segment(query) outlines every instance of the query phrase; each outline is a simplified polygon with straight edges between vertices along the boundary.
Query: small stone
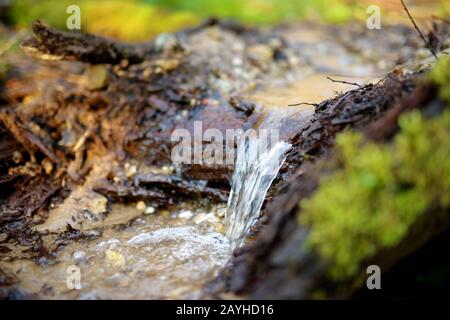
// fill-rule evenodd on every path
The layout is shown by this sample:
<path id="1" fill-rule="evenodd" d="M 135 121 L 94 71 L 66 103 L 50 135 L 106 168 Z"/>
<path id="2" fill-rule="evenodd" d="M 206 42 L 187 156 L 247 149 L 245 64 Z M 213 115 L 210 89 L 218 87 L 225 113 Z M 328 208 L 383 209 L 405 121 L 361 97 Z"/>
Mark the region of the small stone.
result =
<path id="1" fill-rule="evenodd" d="M 209 214 L 199 214 L 194 218 L 194 222 L 197 224 L 201 224 L 205 223 L 216 224 L 220 222 L 218 218 L 212 213 L 207 213 Z"/>
<path id="2" fill-rule="evenodd" d="M 14 162 L 15 163 L 17 164 L 23 161 L 23 156 L 20 152 L 16 150 L 16 151 L 13 152 L 13 158 L 12 158 Z"/>
<path id="3" fill-rule="evenodd" d="M 186 210 L 182 210 L 184 211 L 181 211 L 178 215 L 179 218 L 186 219 L 191 219 L 193 216 L 194 215 L 192 211 Z"/>
<path id="4" fill-rule="evenodd" d="M 168 210 L 162 210 L 160 213 L 161 216 L 167 219 L 168 218 L 170 217 L 170 211 Z"/>
<path id="5" fill-rule="evenodd" d="M 151 206 L 147 206 L 149 207 L 145 208 L 144 214 L 148 215 L 151 214 L 155 213 L 156 211 L 157 210 L 153 207 Z"/>
<path id="6" fill-rule="evenodd" d="M 241 58 L 237 57 L 234 57 L 232 60 L 233 67 L 234 66 L 238 66 L 236 67 L 242 66 L 243 62 Z"/>
<path id="7" fill-rule="evenodd" d="M 127 59 L 122 59 L 120 62 L 120 67 L 123 68 L 127 68 L 129 65 L 129 60 Z"/>
<path id="8" fill-rule="evenodd" d="M 108 72 L 105 65 L 100 64 L 98 65 L 90 65 L 87 70 L 88 86 L 90 90 L 97 90 L 102 88 L 106 85 Z"/>
<path id="9" fill-rule="evenodd" d="M 51 161 L 46 158 L 42 161 L 42 167 L 43 167 L 46 174 L 49 175 L 50 175 L 53 170 L 53 165 Z"/>
<path id="10" fill-rule="evenodd" d="M 263 45 L 255 45 L 248 48 L 247 54 L 248 52 L 248 54 L 252 59 L 260 64 L 260 66 L 265 66 L 269 64 L 273 59 L 273 52 L 271 48 L 267 46 Z"/>
<path id="11" fill-rule="evenodd" d="M 125 266 L 125 258 L 121 253 L 109 249 L 105 251 L 105 259 L 108 264 L 116 268 L 124 268 Z"/>
<path id="12" fill-rule="evenodd" d="M 216 215 L 221 218 L 225 217 L 226 212 L 227 208 L 225 207 L 223 208 L 218 208 L 216 211 Z"/>
<path id="13" fill-rule="evenodd" d="M 133 221 L 133 225 L 144 225 L 146 224 L 146 220 L 145 220 L 141 218 L 138 218 Z"/>
<path id="14" fill-rule="evenodd" d="M 138 203 L 137 201 L 136 208 L 136 209 L 142 212 L 144 212 L 146 208 L 146 205 L 144 201 L 139 201 Z"/>
<path id="15" fill-rule="evenodd" d="M 174 170 L 173 166 L 164 166 L 161 168 L 161 172 L 166 175 L 170 175 L 172 174 Z"/>
<path id="16" fill-rule="evenodd" d="M 155 39 L 154 43 L 156 51 L 167 51 L 171 50 L 177 46 L 178 45 L 178 41 L 174 34 L 167 33 L 162 33 Z"/>
<path id="17" fill-rule="evenodd" d="M 81 250 L 79 250 L 74 252 L 73 251 L 72 257 L 74 261 L 75 264 L 78 265 L 83 263 L 87 260 L 87 256 L 85 252 Z"/>
<path id="18" fill-rule="evenodd" d="M 156 73 L 160 73 L 167 72 L 171 71 L 179 67 L 180 63 L 180 61 L 175 59 L 161 59 L 156 61 Z"/>
<path id="19" fill-rule="evenodd" d="M 129 178 L 133 177 L 136 173 L 137 171 L 137 167 L 136 165 L 132 165 L 129 163 L 125 163 L 124 167 L 125 169 L 126 177 Z"/>

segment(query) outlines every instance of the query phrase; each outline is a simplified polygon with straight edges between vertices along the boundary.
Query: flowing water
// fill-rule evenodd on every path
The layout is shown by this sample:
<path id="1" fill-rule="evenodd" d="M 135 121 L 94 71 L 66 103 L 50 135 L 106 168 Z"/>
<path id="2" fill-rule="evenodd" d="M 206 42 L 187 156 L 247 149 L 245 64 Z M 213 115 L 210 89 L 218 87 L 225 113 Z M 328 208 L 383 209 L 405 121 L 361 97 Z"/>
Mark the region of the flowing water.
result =
<path id="1" fill-rule="evenodd" d="M 274 142 L 262 153 L 259 139 L 245 139 L 239 145 L 227 208 L 201 208 L 200 201 L 187 210 L 184 206 L 159 210 L 150 215 L 145 215 L 132 204 L 122 205 L 114 204 L 111 210 L 107 209 L 107 201 L 101 195 L 83 191 L 92 187 L 88 180 L 83 190 L 77 190 L 62 204 L 55 205 L 44 224 L 37 226 L 36 231 L 42 235 L 45 246 L 55 258 L 36 261 L 23 254 L 27 248 L 12 244 L 5 245 L 12 252 L 0 254 L 0 268 L 18 279 L 18 289 L 39 298 L 78 299 L 101 298 L 134 299 L 197 298 L 201 296 L 203 288 L 215 277 L 231 257 L 232 249 L 242 244 L 254 222 L 258 219 L 267 191 L 277 175 L 290 145 L 282 141 Z M 314 113 L 314 108 L 309 106 L 287 107 L 298 102 L 316 103 L 336 95 L 335 91 L 348 91 L 352 86 L 328 81 L 327 76 L 364 84 L 372 82 L 379 70 L 389 67 L 390 56 L 383 51 L 384 62 L 376 58 L 374 63 L 364 60 L 359 53 L 348 50 L 332 33 L 328 34 L 320 27 L 314 28 L 307 26 L 299 28 L 286 29 L 284 36 L 299 52 L 298 68 L 253 91 L 242 93 L 245 98 L 262 106 L 265 119 L 258 125 L 259 129 L 280 129 L 279 139 L 289 141 L 290 134 L 298 132 L 306 125 Z M 83 224 L 74 226 L 86 233 L 100 233 L 94 240 L 65 241 L 59 239 L 67 223 L 78 217 L 85 207 L 99 216 L 95 221 L 82 220 Z M 72 290 L 67 287 L 68 269 L 74 265 L 80 269 L 81 290 Z M 369 53 L 379 47 L 376 43 L 369 39 L 362 42 Z M 102 161 L 94 180 L 102 178 L 100 173 L 107 172 L 105 165 L 113 161 Z M 59 241 L 64 244 L 55 249 L 55 244 Z"/>
<path id="2" fill-rule="evenodd" d="M 195 209 L 173 208 L 168 216 L 160 211 L 150 215 L 140 215 L 134 206 L 114 205 L 99 237 L 93 240 L 86 239 L 73 242 L 61 247 L 53 253 L 57 259 L 39 259 L 38 263 L 31 259 L 12 257 L 14 252 L 10 252 L 11 260 L 4 256 L 0 261 L 0 269 L 20 279 L 18 286 L 27 297 L 45 299 L 196 299 L 201 297 L 204 286 L 216 276 L 231 256 L 230 242 L 221 232 L 223 227 L 221 221 L 224 207 L 205 209 Z M 49 234 L 43 239 L 47 248 L 59 242 L 57 235 Z M 84 232 L 94 235 L 99 233 L 96 228 Z M 123 224 L 125 215 L 133 218 L 130 222 Z M 15 247 L 19 257 L 21 248 Z M 73 288 L 77 282 L 80 286 Z"/>
<path id="3" fill-rule="evenodd" d="M 267 150 L 262 152 L 260 151 L 261 139 L 253 139 L 241 138 L 237 151 L 237 157 L 232 182 L 232 188 L 229 197 L 226 215 L 226 236 L 231 240 L 234 247 L 240 246 L 243 242 L 250 228 L 258 217 L 267 192 L 271 184 L 276 177 L 285 159 L 284 153 L 290 148 L 290 144 L 282 141 L 278 141 Z"/>

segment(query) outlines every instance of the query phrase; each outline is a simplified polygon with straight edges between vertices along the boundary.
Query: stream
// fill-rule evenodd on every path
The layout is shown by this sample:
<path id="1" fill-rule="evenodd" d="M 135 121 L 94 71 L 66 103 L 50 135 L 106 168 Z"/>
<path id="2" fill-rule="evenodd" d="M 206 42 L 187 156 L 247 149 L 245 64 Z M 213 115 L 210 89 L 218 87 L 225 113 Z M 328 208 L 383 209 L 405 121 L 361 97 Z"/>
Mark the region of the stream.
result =
<path id="1" fill-rule="evenodd" d="M 288 106 L 299 102 L 316 103 L 335 96 L 337 92 L 350 90 L 352 86 L 327 80 L 327 76 L 364 84 L 378 80 L 380 75 L 390 68 L 389 56 L 381 58 L 390 48 L 376 48 L 376 41 L 357 39 L 350 49 L 319 27 L 303 26 L 285 29 L 281 32 L 297 53 L 296 68 L 257 87 L 240 92 L 243 97 L 258 104 L 259 111 L 264 117 L 256 126 L 260 129 L 279 129 L 279 141 L 274 143 L 265 152 L 255 152 L 259 147 L 259 142 L 249 139 L 239 144 L 228 204 L 214 204 L 207 199 L 175 204 L 162 209 L 152 207 L 151 203 L 114 203 L 108 208 L 106 198 L 88 190 L 98 180 L 103 178 L 110 160 L 102 160 L 92 170 L 83 187 L 75 191 L 61 204 L 54 204 L 45 222 L 36 226 L 36 230 L 42 237 L 45 246 L 51 254 L 51 258 L 28 259 L 21 257 L 27 246 L 10 246 L 11 251 L 0 258 L 0 268 L 18 279 L 18 287 L 25 297 L 55 299 L 196 299 L 202 297 L 204 287 L 216 277 L 232 256 L 233 249 L 242 245 L 251 226 L 259 216 L 266 194 L 284 161 L 284 154 L 290 148 L 289 139 L 307 125 L 314 113 L 314 107 L 306 105 Z M 66 243 L 62 235 L 68 222 L 84 233 L 84 237 Z M 94 217 L 79 216 L 79 207 L 87 207 Z M 364 49 L 374 49 L 371 59 L 360 54 Z M 75 276 L 79 286 L 74 291 L 70 284 Z M 79 218 L 83 221 L 78 224 L 72 223 Z"/>

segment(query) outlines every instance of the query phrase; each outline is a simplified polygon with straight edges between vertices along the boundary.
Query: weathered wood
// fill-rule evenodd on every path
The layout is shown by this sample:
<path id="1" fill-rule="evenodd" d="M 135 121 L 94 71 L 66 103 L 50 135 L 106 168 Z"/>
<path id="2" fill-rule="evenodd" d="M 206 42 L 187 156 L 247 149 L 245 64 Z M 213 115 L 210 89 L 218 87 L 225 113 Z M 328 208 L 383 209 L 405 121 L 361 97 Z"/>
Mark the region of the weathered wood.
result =
<path id="1" fill-rule="evenodd" d="M 152 43 L 134 44 L 130 44 L 120 43 L 113 40 L 98 36 L 76 32 L 66 32 L 53 29 L 46 26 L 39 21 L 35 21 L 32 26 L 35 37 L 23 42 L 22 47 L 25 52 L 33 57 L 45 60 L 76 60 L 96 64 L 104 63 L 109 64 L 117 64 L 126 59 L 131 64 L 142 62 L 155 51 Z"/>

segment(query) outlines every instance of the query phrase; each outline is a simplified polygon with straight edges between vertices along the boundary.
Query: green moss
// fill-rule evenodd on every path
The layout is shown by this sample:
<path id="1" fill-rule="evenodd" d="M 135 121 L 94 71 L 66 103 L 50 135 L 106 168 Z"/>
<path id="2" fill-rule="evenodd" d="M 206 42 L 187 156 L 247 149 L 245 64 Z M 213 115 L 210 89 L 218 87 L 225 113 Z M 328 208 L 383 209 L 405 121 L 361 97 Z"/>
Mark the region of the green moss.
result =
<path id="1" fill-rule="evenodd" d="M 201 21 L 192 13 L 184 11 L 171 12 L 155 6 L 143 4 L 138 1 L 127 1 L 106 0 L 101 2 L 87 1 L 83 1 L 81 6 L 83 26 L 86 32 L 101 34 L 127 41 L 142 41 L 155 36 L 163 32 L 173 32 L 187 26 L 192 26 Z M 128 18 L 133 16 L 133 19 Z"/>
<path id="2" fill-rule="evenodd" d="M 364 6 L 357 5 L 347 0 L 330 1 L 326 0 L 291 0 L 287 1 L 269 0 L 255 0 L 251 1 L 233 0 L 222 0 L 218 1 L 202 0 L 107 0 L 100 1 L 80 0 L 17 0 L 13 2 L 9 17 L 15 24 L 25 27 L 29 27 L 33 21 L 38 19 L 43 20 L 51 26 L 64 29 L 67 17 L 66 8 L 72 4 L 79 5 L 82 10 L 83 29 L 98 31 L 104 29 L 124 40 L 141 40 L 160 32 L 170 32 L 195 23 L 206 17 L 213 16 L 227 19 L 229 18 L 252 24 L 272 24 L 303 19 L 320 20 L 328 22 L 344 22 L 350 20 L 356 12 L 365 12 Z"/>
<path id="3" fill-rule="evenodd" d="M 312 198 L 304 200 L 300 203 L 301 208 L 300 223 L 309 226 L 311 230 L 307 245 L 316 250 L 324 260 L 330 262 L 330 276 L 336 279 L 343 279 L 356 275 L 361 268 L 361 263 L 380 249 L 396 245 L 403 239 L 411 225 L 432 205 L 437 204 L 445 208 L 450 207 L 450 105 L 440 116 L 433 118 L 426 118 L 418 111 L 402 115 L 399 120 L 401 130 L 390 144 L 380 144 L 366 142 L 361 134 L 353 132 L 343 133 L 337 136 L 337 151 L 340 168 L 332 174 L 322 179 L 318 190 Z M 450 103 L 450 58 L 442 58 L 430 74 L 432 80 L 439 85 L 441 97 Z"/>
<path id="4" fill-rule="evenodd" d="M 8 65 L 4 63 L 0 63 L 0 80 L 1 80 L 5 78 L 6 78 L 8 71 Z"/>
<path id="5" fill-rule="evenodd" d="M 446 110 L 438 119 L 424 119 L 418 111 L 401 116 L 400 123 L 402 132 L 397 135 L 393 143 L 388 145 L 380 145 L 373 143 L 364 143 L 361 134 L 349 132 L 337 136 L 337 148 L 342 168 L 322 181 L 319 190 L 312 198 L 302 201 L 301 206 L 300 222 L 312 227 L 308 243 L 310 247 L 315 248 L 324 259 L 331 262 L 330 275 L 334 278 L 345 278 L 356 274 L 360 268 L 360 263 L 372 255 L 380 248 L 394 246 L 404 237 L 408 229 L 427 208 L 436 200 L 443 207 L 450 206 L 450 111 Z"/>
<path id="6" fill-rule="evenodd" d="M 38 1 L 32 0 L 18 0 L 16 1 L 12 1 L 12 6 L 9 13 L 10 19 L 17 25 L 21 27 L 29 27 L 34 20 L 40 19 L 57 28 L 65 28 L 67 16 L 66 9 L 70 4 L 78 4 L 79 1 L 61 0 L 57 1 L 51 0 L 42 0 Z"/>
<path id="7" fill-rule="evenodd" d="M 72 4 L 80 6 L 81 12 L 81 29 L 86 32 L 95 33 L 117 38 L 126 41 L 139 41 L 146 40 L 162 32 L 173 32 L 187 26 L 192 26 L 200 21 L 194 13 L 183 11 L 172 12 L 155 6 L 149 5 L 137 0 L 105 0 L 101 1 L 81 0 L 62 0 L 58 1 L 50 0 L 42 0 L 38 2 L 33 0 L 16 0 L 13 4 L 9 14 L 11 19 L 17 26 L 29 28 L 34 20 L 42 20 L 51 26 L 64 30 L 66 29 L 66 22 L 68 15 L 66 12 L 67 7 Z"/>
<path id="8" fill-rule="evenodd" d="M 308 18 L 315 19 L 320 19 L 327 22 L 342 22 L 347 21 L 352 18 L 356 9 L 363 10 L 353 2 L 342 0 L 331 1 L 325 0 L 291 0 L 287 1 L 271 0 L 255 0 L 251 1 L 231 0 L 212 1 L 208 0 L 192 0 L 188 1 L 180 0 L 145 0 L 143 1 L 172 9 L 179 9 L 191 11 L 203 17 L 211 16 L 211 15 L 223 18 L 232 18 L 249 23 L 262 24 L 271 24 Z"/>
<path id="9" fill-rule="evenodd" d="M 431 80 L 439 86 L 439 94 L 442 99 L 446 101 L 450 102 L 450 56 L 442 56 L 436 64 L 432 71 L 431 70 L 430 76 Z"/>

